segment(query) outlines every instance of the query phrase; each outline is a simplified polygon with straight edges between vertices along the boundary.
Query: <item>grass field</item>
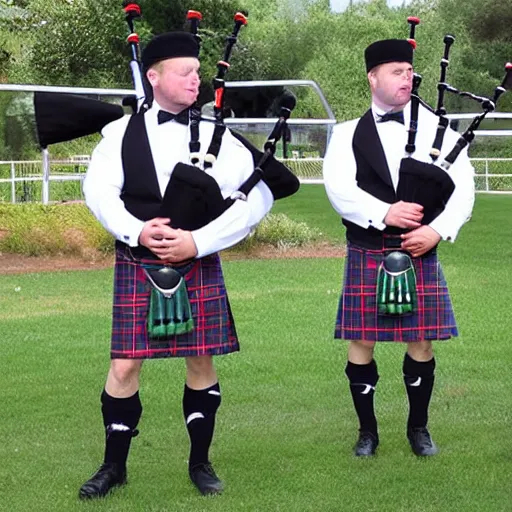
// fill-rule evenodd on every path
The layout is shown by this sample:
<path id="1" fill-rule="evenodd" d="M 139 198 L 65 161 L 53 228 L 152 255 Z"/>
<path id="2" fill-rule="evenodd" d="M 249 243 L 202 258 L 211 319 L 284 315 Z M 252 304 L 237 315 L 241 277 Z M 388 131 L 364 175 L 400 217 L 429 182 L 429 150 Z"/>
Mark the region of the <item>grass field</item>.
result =
<path id="1" fill-rule="evenodd" d="M 182 421 L 181 402 L 184 372 L 183 360 L 151 361 L 145 365 L 141 395 L 145 409 L 129 460 L 130 485 L 100 503 L 79 503 L 77 489 L 96 468 L 103 454 L 103 436 L 99 399 L 108 366 L 108 347 L 112 274 L 110 270 L 0 276 L 1 371 L 0 376 L 0 511 L 63 511 L 213 511 L 482 512 L 512 511 L 512 475 L 510 345 L 512 290 L 511 197 L 479 196 L 473 216 L 454 245 L 442 245 L 441 254 L 462 336 L 453 341 L 436 344 L 436 385 L 431 407 L 431 431 L 440 448 L 439 456 L 421 461 L 411 453 L 404 434 L 407 408 L 401 373 L 403 347 L 396 345 L 379 346 L 376 353 L 381 378 L 376 396 L 381 442 L 377 458 L 359 461 L 350 454 L 358 429 L 344 372 L 346 344 L 331 339 L 344 261 L 340 259 L 229 261 L 223 265 L 243 351 L 216 360 L 224 398 L 211 455 L 218 472 L 227 485 L 225 494 L 211 499 L 198 496 L 187 478 L 188 437 Z M 334 241 L 341 240 L 340 222 L 327 203 L 322 187 L 309 186 L 294 197 L 277 203 L 275 209 L 319 229 Z"/>

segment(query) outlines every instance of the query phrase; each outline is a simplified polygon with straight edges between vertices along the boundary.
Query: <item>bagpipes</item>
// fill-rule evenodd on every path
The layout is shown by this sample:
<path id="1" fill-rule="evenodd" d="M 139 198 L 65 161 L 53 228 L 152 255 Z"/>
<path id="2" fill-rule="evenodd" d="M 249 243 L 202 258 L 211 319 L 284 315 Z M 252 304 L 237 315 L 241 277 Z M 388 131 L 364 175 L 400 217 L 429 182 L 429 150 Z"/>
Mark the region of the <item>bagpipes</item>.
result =
<path id="1" fill-rule="evenodd" d="M 279 118 L 265 144 L 263 153 L 237 132 L 231 132 L 251 153 L 255 167 L 255 171 L 251 176 L 240 188 L 235 198 L 245 198 L 253 187 L 261 180 L 267 184 L 276 200 L 293 195 L 300 186 L 299 181 L 293 173 L 285 166 L 274 158 L 277 143 L 287 129 L 286 122 L 296 104 L 296 99 L 291 92 L 285 92 L 280 99 L 280 109 Z M 212 164 L 218 155 L 223 134 L 225 130 L 224 117 L 224 102 L 225 84 L 224 77 L 230 66 L 229 61 L 233 47 L 237 40 L 238 33 L 241 27 L 247 25 L 247 17 L 242 13 L 236 13 L 234 17 L 234 26 L 232 34 L 228 36 L 223 58 L 217 64 L 218 73 L 213 82 L 215 97 L 214 109 L 215 125 L 213 137 L 205 159 L 205 168 Z"/>
<path id="2" fill-rule="evenodd" d="M 36 127 L 39 143 L 43 149 L 49 145 L 74 139 L 99 132 L 109 123 L 124 116 L 125 112 L 122 106 L 104 101 L 66 93 L 46 92 L 35 92 L 34 97 L 34 104 Z M 261 179 L 267 184 L 276 200 L 296 193 L 299 187 L 299 181 L 289 169 L 272 156 L 266 156 L 238 133 L 232 133 L 252 154 L 256 174 L 251 175 L 250 184 L 245 184 L 243 192 L 225 200 L 215 193 L 204 209 L 212 212 L 199 221 L 183 224 L 183 230 L 188 225 L 196 228 L 206 224 L 227 209 L 234 201 L 247 195 L 252 188 Z M 122 6 L 129 29 L 127 40 L 131 53 L 130 68 L 136 94 L 123 97 L 122 104 L 131 108 L 133 114 L 142 114 L 151 106 L 153 99 L 151 87 L 143 75 L 140 54 L 140 42 L 133 23 L 142 17 L 141 7 L 134 1 L 124 0 Z M 213 164 L 220 150 L 220 145 L 225 128 L 223 122 L 224 77 L 229 67 L 229 58 L 240 28 L 247 22 L 245 15 L 236 13 L 233 33 L 228 37 L 223 59 L 218 63 L 218 74 L 214 81 L 215 95 L 215 124 L 214 135 L 205 159 L 205 168 Z M 199 165 L 199 123 L 202 119 L 200 107 L 196 102 L 190 109 L 190 120 L 191 138 L 189 143 L 191 162 L 195 165 Z M 173 173 L 174 181 L 192 179 L 194 189 L 205 187 L 204 180 L 209 181 L 208 176 L 204 171 L 197 169 L 201 174 L 195 173 L 194 178 L 180 176 L 180 172 Z M 197 11 L 188 11 L 187 16 L 191 32 L 199 43 L 198 25 L 203 16 Z M 275 126 L 283 126 L 282 117 Z M 206 185 L 206 196 L 212 190 Z"/>
<path id="3" fill-rule="evenodd" d="M 488 113 L 494 110 L 499 97 L 512 86 L 512 63 L 507 63 L 505 67 L 506 74 L 500 86 L 496 87 L 493 98 L 491 99 L 460 91 L 446 82 L 447 69 L 449 65 L 449 52 L 456 38 L 448 34 L 444 38 L 444 53 L 440 63 L 441 67 L 436 110 L 419 97 L 418 91 L 421 81 L 421 76 L 414 73 L 411 97 L 411 113 L 407 142 L 405 149 L 406 156 L 400 161 L 399 178 L 396 194 L 398 200 L 420 204 L 423 208 L 422 225 L 428 225 L 443 212 L 455 189 L 455 185 L 447 171 L 460 154 L 462 150 L 470 144 L 474 138 L 474 132 Z M 406 252 L 394 250 L 385 257 L 378 270 L 376 297 L 379 314 L 388 315 L 401 315 L 414 313 L 416 306 L 416 283 L 414 267 L 411 258 Z M 439 165 L 437 162 L 449 124 L 444 103 L 444 95 L 446 91 L 473 99 L 481 104 L 484 111 L 476 116 L 466 131 L 461 135 L 453 148 Z M 418 127 L 419 108 L 420 104 L 439 117 L 436 133 L 430 153 L 432 163 L 423 162 L 412 158 L 416 148 L 415 143 Z M 409 17 L 410 30 L 409 42 L 416 50 L 415 29 L 420 22 L 419 18 Z"/>
<path id="4" fill-rule="evenodd" d="M 467 97 L 479 102 L 482 106 L 484 111 L 475 117 L 466 130 L 462 134 L 454 147 L 441 164 L 444 169 L 448 170 L 455 161 L 463 149 L 469 145 L 474 140 L 475 132 L 488 113 L 493 112 L 501 95 L 512 88 L 512 63 L 509 62 L 505 64 L 505 75 L 500 85 L 495 88 L 494 94 L 492 99 L 475 95 L 468 92 L 462 92 L 446 84 L 445 85 L 446 90 L 457 94 L 463 97 Z"/>
<path id="5" fill-rule="evenodd" d="M 418 90 L 421 80 L 421 75 L 414 75 L 411 99 L 411 119 L 408 135 L 408 140 L 405 150 L 407 157 L 402 160 L 397 194 L 398 198 L 406 201 L 418 203 L 424 205 L 424 216 L 421 224 L 428 224 L 443 211 L 447 202 L 453 193 L 455 186 L 447 171 L 463 150 L 474 139 L 474 132 L 487 114 L 495 109 L 498 98 L 512 85 L 512 64 L 507 63 L 505 67 L 506 73 L 501 85 L 497 87 L 492 99 L 483 97 L 467 92 L 460 91 L 446 82 L 447 69 L 449 65 L 449 52 L 455 40 L 453 35 L 446 35 L 443 40 L 444 50 L 440 63 L 440 77 L 437 87 L 438 91 L 437 104 L 435 110 L 419 97 Z M 444 96 L 446 91 L 478 101 L 484 107 L 484 112 L 476 116 L 473 121 L 441 163 L 438 162 L 446 131 L 449 125 L 446 109 L 444 103 Z M 418 125 L 418 110 L 420 104 L 438 117 L 438 125 L 430 153 L 432 163 L 419 162 L 412 157 L 415 150 L 415 141 Z M 409 40 L 415 49 L 416 43 L 414 38 L 415 28 L 419 23 L 419 18 L 412 17 L 407 19 L 411 26 Z"/>
<path id="6" fill-rule="evenodd" d="M 246 200 L 249 193 L 260 181 L 264 181 L 271 191 L 275 200 L 294 194 L 299 189 L 299 182 L 296 176 L 284 165 L 273 157 L 275 150 L 275 145 L 286 126 L 286 120 L 295 105 L 295 97 L 292 104 L 289 99 L 281 110 L 286 109 L 287 114 L 280 117 L 265 146 L 264 153 L 260 151 L 241 135 L 237 133 L 232 133 L 252 154 L 254 170 L 250 177 L 235 191 L 229 197 L 224 198 L 215 179 L 200 167 L 199 123 L 202 119 L 200 110 L 197 103 L 190 108 L 190 126 L 191 136 L 189 145 L 191 165 L 183 163 L 177 164 L 172 173 L 163 198 L 160 215 L 171 218 L 171 227 L 189 230 L 196 230 L 206 225 L 223 213 L 238 200 Z M 215 125 L 211 141 L 204 159 L 204 169 L 210 168 L 216 160 L 219 153 L 226 128 L 224 122 L 224 77 L 229 68 L 229 59 L 240 30 L 247 22 L 246 15 L 237 12 L 234 17 L 234 27 L 231 35 L 227 37 L 223 58 L 217 64 L 218 73 L 213 82 L 215 95 L 214 113 Z M 197 11 L 189 11 L 187 17 L 191 22 L 191 32 L 199 41 L 198 30 L 198 21 L 202 18 Z"/>
<path id="7" fill-rule="evenodd" d="M 397 190 L 397 198 L 404 201 L 417 203 L 424 206 L 422 224 L 428 224 L 443 211 L 455 188 L 453 181 L 449 175 L 442 169 L 435 165 L 417 160 L 413 157 L 416 147 L 415 143 L 418 129 L 419 108 L 420 104 L 426 107 L 429 111 L 433 112 L 432 108 L 421 99 L 418 92 L 421 82 L 421 75 L 414 73 L 411 97 L 411 111 L 407 142 L 405 149 L 406 156 L 401 160 Z M 420 22 L 419 18 L 409 16 L 407 20 L 410 26 L 410 32 L 408 40 L 415 51 L 417 46 L 415 38 L 415 29 Z"/>
<path id="8" fill-rule="evenodd" d="M 216 180 L 205 171 L 213 166 L 220 151 L 223 137 L 226 129 L 223 116 L 224 77 L 229 67 L 229 59 L 240 30 L 247 22 L 245 15 L 236 12 L 234 19 L 235 25 L 232 34 L 228 37 L 223 59 L 217 63 L 218 73 L 214 80 L 215 103 L 214 107 L 215 123 L 211 141 L 201 170 L 199 130 L 201 112 L 196 102 L 189 110 L 190 130 L 189 152 L 192 165 L 178 163 L 173 170 L 163 197 L 158 216 L 171 218 L 171 227 L 193 231 L 208 224 L 223 213 L 238 200 L 246 200 L 247 196 L 260 180 L 265 179 L 268 168 L 271 182 L 274 175 L 280 176 L 277 185 L 269 186 L 273 194 L 282 197 L 294 193 L 298 188 L 298 180 L 288 169 L 273 158 L 276 142 L 294 104 L 288 110 L 288 114 L 278 121 L 263 155 L 242 137 L 237 137 L 251 152 L 254 162 L 258 161 L 252 174 L 230 197 L 224 199 Z M 179 269 L 160 265 L 152 266 L 142 265 L 152 285 L 147 327 L 149 338 L 165 339 L 173 335 L 186 333 L 193 329 L 194 325 L 183 275 L 189 270 L 190 265 Z M 136 134 L 144 133 L 140 128 L 144 122 L 144 110 L 138 110 L 132 117 L 128 125 L 123 142 L 123 148 L 140 143 Z M 190 22 L 192 36 L 200 43 L 198 31 L 201 14 L 196 11 L 189 11 L 187 18 Z M 147 133 L 139 149 L 140 153 L 150 153 Z M 139 130 L 130 130 L 131 124 L 138 124 Z M 127 165 L 132 165 L 129 159 L 123 159 Z M 283 174 L 288 182 L 282 179 Z"/>
<path id="9" fill-rule="evenodd" d="M 446 131 L 449 125 L 449 121 L 446 116 L 447 112 L 444 103 L 445 92 L 449 92 L 476 101 L 482 105 L 483 113 L 476 115 L 467 130 L 463 133 L 454 147 L 446 157 L 441 164 L 442 169 L 448 170 L 455 161 L 463 149 L 473 141 L 475 133 L 483 119 L 491 112 L 495 110 L 498 100 L 503 93 L 512 88 L 512 63 L 505 63 L 505 75 L 500 85 L 495 88 L 494 94 L 492 99 L 487 97 L 479 96 L 469 92 L 462 91 L 448 84 L 446 78 L 447 70 L 449 66 L 449 53 L 451 48 L 455 41 L 455 37 L 448 34 L 443 38 L 444 48 L 443 56 L 440 61 L 440 77 L 437 85 L 438 95 L 436 108 L 434 109 L 423 100 L 419 96 L 413 85 L 412 99 L 422 104 L 429 110 L 439 117 L 439 123 L 430 153 L 432 161 L 436 162 L 440 155 Z M 410 31 L 414 31 L 413 26 Z M 418 23 L 418 19 L 414 18 Z"/>

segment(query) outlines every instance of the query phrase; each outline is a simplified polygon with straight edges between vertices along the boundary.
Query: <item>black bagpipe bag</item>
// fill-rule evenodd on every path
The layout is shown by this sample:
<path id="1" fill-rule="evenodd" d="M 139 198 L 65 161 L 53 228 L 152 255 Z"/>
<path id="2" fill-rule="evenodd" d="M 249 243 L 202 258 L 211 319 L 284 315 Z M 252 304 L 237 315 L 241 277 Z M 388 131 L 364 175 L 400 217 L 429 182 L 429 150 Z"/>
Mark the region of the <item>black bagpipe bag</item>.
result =
<path id="1" fill-rule="evenodd" d="M 232 203 L 224 199 L 216 180 L 204 171 L 194 166 L 178 162 L 172 173 L 164 195 L 159 216 L 171 218 L 171 227 L 190 231 L 199 229 L 221 215 Z"/>
<path id="2" fill-rule="evenodd" d="M 262 179 L 270 189 L 275 200 L 278 200 L 293 195 L 299 190 L 300 184 L 299 180 L 291 170 L 273 156 L 270 156 L 265 162 L 263 166 L 263 175 Z M 232 131 L 233 136 L 237 139 L 252 153 L 255 168 L 261 160 L 264 154 L 260 151 L 239 133 Z"/>
<path id="3" fill-rule="evenodd" d="M 427 225 L 433 220 L 443 211 L 455 188 L 454 183 L 448 173 L 438 166 L 428 163 L 422 162 L 410 157 L 402 159 L 400 164 L 398 185 L 397 190 L 397 198 L 402 201 L 418 203 L 424 207 L 422 224 Z"/>
<path id="4" fill-rule="evenodd" d="M 229 198 L 224 199 L 215 179 L 204 171 L 194 166 L 178 162 L 172 173 L 164 195 L 159 216 L 171 218 L 171 227 L 192 231 L 203 227 L 219 216 L 235 202 Z M 262 179 L 268 186 L 276 200 L 292 195 L 299 189 L 300 183 L 296 176 L 283 164 L 271 156 L 265 162 Z M 255 148 L 252 144 L 239 134 L 232 133 L 252 154 L 254 166 L 256 167 L 264 154 Z"/>
<path id="5" fill-rule="evenodd" d="M 35 92 L 34 97 L 34 104 L 37 134 L 41 148 L 46 148 L 48 145 L 71 140 L 101 131 L 106 124 L 123 117 L 124 111 L 121 106 L 103 101 L 66 93 L 42 92 Z"/>

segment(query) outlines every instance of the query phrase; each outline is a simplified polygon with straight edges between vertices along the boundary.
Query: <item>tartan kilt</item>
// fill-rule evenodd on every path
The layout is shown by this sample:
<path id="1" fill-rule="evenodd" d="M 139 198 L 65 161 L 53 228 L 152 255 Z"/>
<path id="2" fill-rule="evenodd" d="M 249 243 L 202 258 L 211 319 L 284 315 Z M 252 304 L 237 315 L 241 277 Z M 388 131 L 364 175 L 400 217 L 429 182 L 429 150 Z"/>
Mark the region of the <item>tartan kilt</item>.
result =
<path id="1" fill-rule="evenodd" d="M 417 310 L 411 315 L 398 317 L 377 315 L 376 287 L 378 267 L 389 250 L 367 250 L 349 243 L 345 267 L 345 272 L 343 288 L 339 303 L 335 331 L 335 338 L 350 340 L 410 342 L 428 340 L 445 340 L 458 335 L 454 314 L 445 279 L 441 266 L 435 253 L 418 258 L 412 258 L 416 274 L 417 284 Z"/>
<path id="2" fill-rule="evenodd" d="M 148 340 L 146 322 L 149 309 L 151 286 L 140 263 L 132 257 L 129 248 L 117 248 L 114 275 L 113 319 L 111 345 L 111 358 L 143 359 L 227 354 L 239 350 L 239 344 L 224 282 L 219 255 L 215 254 L 196 260 L 185 278 L 194 324 L 193 332 L 172 336 L 166 340 Z M 145 263 L 163 264 L 161 260 L 155 261 L 141 260 Z"/>

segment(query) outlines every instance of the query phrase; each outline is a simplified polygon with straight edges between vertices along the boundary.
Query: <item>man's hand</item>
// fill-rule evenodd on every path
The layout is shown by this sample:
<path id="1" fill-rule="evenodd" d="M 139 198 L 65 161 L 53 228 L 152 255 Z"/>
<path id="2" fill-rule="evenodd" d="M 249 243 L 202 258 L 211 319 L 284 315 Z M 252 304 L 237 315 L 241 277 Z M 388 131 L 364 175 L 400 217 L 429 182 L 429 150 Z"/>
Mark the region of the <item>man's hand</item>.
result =
<path id="1" fill-rule="evenodd" d="M 423 217 L 423 206 L 416 203 L 412 203 L 401 201 L 392 204 L 387 213 L 384 219 L 384 223 L 388 226 L 393 226 L 401 228 L 407 228 L 409 229 L 418 228 Z"/>
<path id="2" fill-rule="evenodd" d="M 164 239 L 170 236 L 170 225 L 169 227 L 170 219 L 168 218 L 154 218 L 145 223 L 139 237 L 139 244 L 145 246 L 155 253 L 155 249 L 165 247 L 165 243 Z"/>
<path id="3" fill-rule="evenodd" d="M 194 258 L 197 254 L 197 249 L 194 240 L 190 231 L 170 228 L 170 233 L 166 236 L 165 243 L 166 241 L 166 246 L 157 252 L 154 251 L 160 258 L 174 263 L 180 263 Z"/>
<path id="4" fill-rule="evenodd" d="M 401 235 L 402 241 L 401 248 L 408 251 L 413 257 L 417 257 L 421 256 L 438 244 L 442 237 L 433 229 L 429 226 L 425 225 Z"/>
<path id="5" fill-rule="evenodd" d="M 174 229 L 169 226 L 170 219 L 166 218 L 156 218 L 146 222 L 139 236 L 139 243 L 148 248 L 161 259 L 176 263 L 189 260 L 193 258 L 197 255 L 197 248 L 190 232 L 179 229 Z"/>

